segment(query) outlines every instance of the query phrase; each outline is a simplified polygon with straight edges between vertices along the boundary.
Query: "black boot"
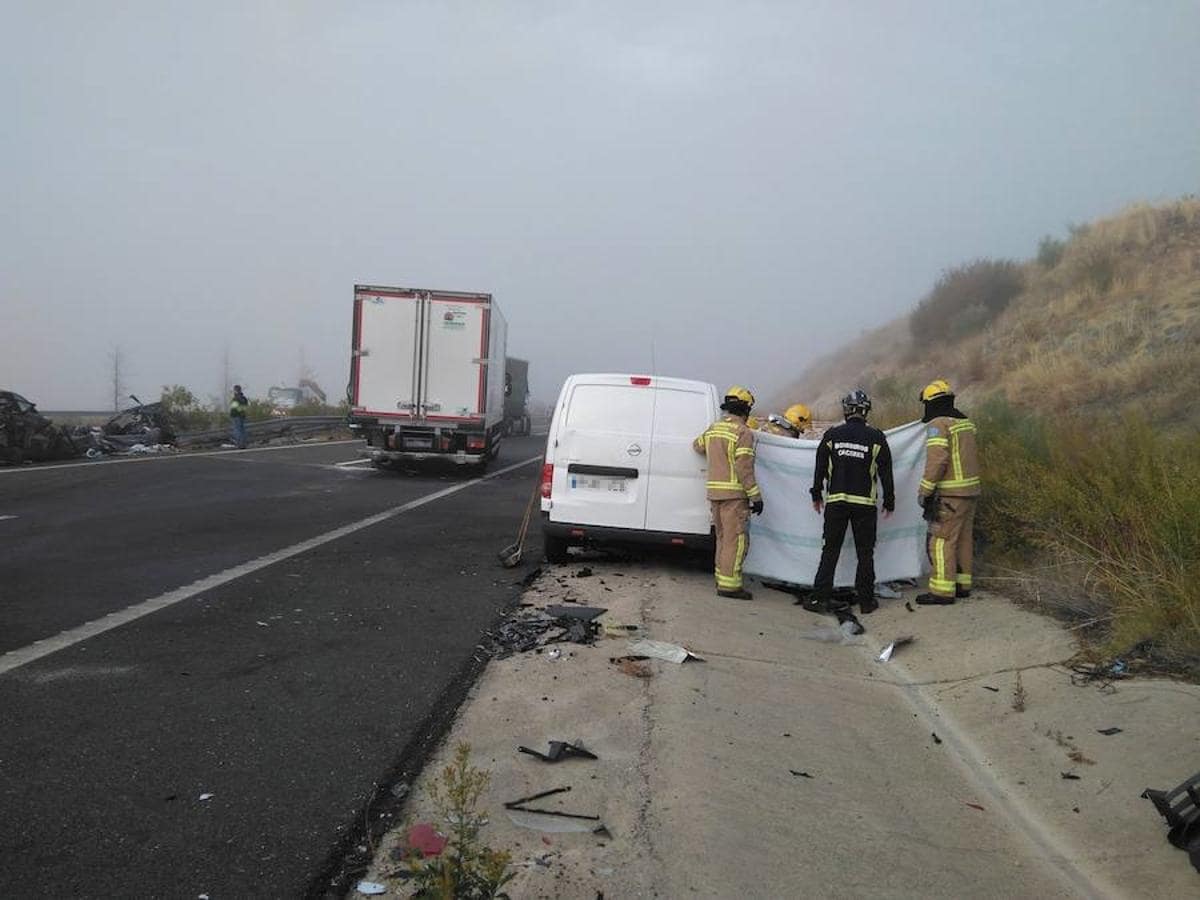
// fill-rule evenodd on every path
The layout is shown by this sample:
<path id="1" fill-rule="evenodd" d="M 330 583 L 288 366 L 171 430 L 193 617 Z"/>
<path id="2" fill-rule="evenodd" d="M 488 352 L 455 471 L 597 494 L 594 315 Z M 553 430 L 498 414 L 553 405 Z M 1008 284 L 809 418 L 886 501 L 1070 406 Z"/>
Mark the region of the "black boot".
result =
<path id="1" fill-rule="evenodd" d="M 725 598 L 743 600 L 753 600 L 753 595 L 744 589 L 739 589 L 735 590 L 718 590 L 717 595 Z"/>
<path id="2" fill-rule="evenodd" d="M 878 609 L 879 605 L 874 597 L 859 600 L 859 605 L 860 613 L 864 615 L 872 613 Z"/>
<path id="3" fill-rule="evenodd" d="M 967 588 L 963 588 L 962 586 L 956 586 L 956 598 L 961 599 L 969 598 L 971 594 L 971 590 Z"/>
<path id="4" fill-rule="evenodd" d="M 914 600 L 919 605 L 951 605 L 955 603 L 955 597 L 944 597 L 928 593 L 918 595 Z"/>

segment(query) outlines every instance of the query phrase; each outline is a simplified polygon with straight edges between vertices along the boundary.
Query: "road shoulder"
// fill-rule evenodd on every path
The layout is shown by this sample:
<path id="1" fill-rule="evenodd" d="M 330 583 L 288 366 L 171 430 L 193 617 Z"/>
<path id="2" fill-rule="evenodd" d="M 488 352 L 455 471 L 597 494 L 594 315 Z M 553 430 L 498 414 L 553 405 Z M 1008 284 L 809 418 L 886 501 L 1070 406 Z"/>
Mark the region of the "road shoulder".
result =
<path id="1" fill-rule="evenodd" d="M 594 647 L 561 643 L 562 656 L 531 652 L 491 662 L 461 711 L 450 737 L 413 787 L 407 821 L 430 820 L 426 786 L 460 740 L 471 744 L 474 764 L 490 771 L 488 843 L 514 853 L 513 897 L 680 896 L 897 896 L 1183 896 L 1196 885 L 1187 857 L 1167 845 L 1161 819 L 1139 794 L 1144 787 L 1173 787 L 1197 757 L 1200 687 L 1146 679 L 1122 680 L 1112 694 L 1073 684 L 1063 663 L 1076 652 L 1070 632 L 995 595 L 952 607 L 908 612 L 901 599 L 865 619 L 870 633 L 858 644 L 817 641 L 830 622 L 791 605 L 789 596 L 761 588 L 752 603 L 718 600 L 702 572 L 629 564 L 587 562 L 592 576 L 577 577 L 584 564 L 549 569 L 523 598 L 536 606 L 569 602 L 607 607 L 609 624 L 637 625 L 636 635 L 685 644 L 704 662 L 645 662 L 649 677 L 628 675 L 609 660 L 628 654 L 628 638 L 600 638 Z M 512 823 L 503 803 L 561 786 L 572 790 L 543 801 L 549 809 L 599 816 L 608 833 L 543 833 Z M 548 764 L 516 751 L 520 745 L 544 749 L 548 740 L 581 741 L 601 758 Z M 387 879 L 403 828 L 385 837 L 369 876 L 404 896 L 403 882 Z M 917 637 L 885 664 L 875 659 L 882 644 L 907 633 Z M 1025 695 L 1025 711 L 1012 709 L 1018 672 Z"/>

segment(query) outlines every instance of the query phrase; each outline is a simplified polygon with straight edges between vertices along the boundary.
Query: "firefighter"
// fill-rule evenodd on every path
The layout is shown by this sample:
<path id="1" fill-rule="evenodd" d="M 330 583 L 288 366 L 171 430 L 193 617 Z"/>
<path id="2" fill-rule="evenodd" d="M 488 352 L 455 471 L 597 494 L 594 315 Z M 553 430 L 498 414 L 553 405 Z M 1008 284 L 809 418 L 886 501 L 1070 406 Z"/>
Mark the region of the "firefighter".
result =
<path id="1" fill-rule="evenodd" d="M 811 413 L 804 404 L 794 404 L 781 416 L 774 414 L 768 416 L 767 423 L 760 428 L 763 432 L 785 437 L 800 438 L 811 423 Z"/>
<path id="2" fill-rule="evenodd" d="M 814 510 L 818 513 L 824 512 L 822 551 L 814 582 L 813 603 L 819 611 L 845 612 L 845 604 L 834 604 L 832 598 L 834 575 L 847 527 L 852 529 L 857 557 L 855 594 L 862 613 L 870 613 L 879 607 L 874 597 L 874 552 L 876 537 L 878 499 L 876 481 L 882 486 L 883 518 L 891 517 L 895 502 L 891 452 L 884 433 L 866 423 L 872 402 L 863 390 L 857 389 L 842 399 L 845 422 L 826 431 L 818 447 L 811 497 Z"/>
<path id="3" fill-rule="evenodd" d="M 708 465 L 707 490 L 715 532 L 715 575 L 717 594 L 722 597 L 746 600 L 752 599 L 752 594 L 744 589 L 742 571 L 749 545 L 748 524 L 750 513 L 762 514 L 764 504 L 754 473 L 755 450 L 753 434 L 747 423 L 754 401 L 752 393 L 742 386 L 733 386 L 726 391 L 721 408 L 726 413 L 693 442 L 695 451 L 706 456 Z"/>
<path id="4" fill-rule="evenodd" d="M 948 381 L 939 379 L 926 386 L 919 395 L 924 407 L 922 422 L 926 424 L 926 462 L 917 497 L 929 522 L 928 551 L 931 567 L 927 593 L 917 596 L 916 603 L 923 605 L 950 605 L 958 598 L 969 597 L 972 585 L 973 525 L 978 499 L 981 491 L 976 442 L 976 427 L 955 405 L 955 396 Z"/>

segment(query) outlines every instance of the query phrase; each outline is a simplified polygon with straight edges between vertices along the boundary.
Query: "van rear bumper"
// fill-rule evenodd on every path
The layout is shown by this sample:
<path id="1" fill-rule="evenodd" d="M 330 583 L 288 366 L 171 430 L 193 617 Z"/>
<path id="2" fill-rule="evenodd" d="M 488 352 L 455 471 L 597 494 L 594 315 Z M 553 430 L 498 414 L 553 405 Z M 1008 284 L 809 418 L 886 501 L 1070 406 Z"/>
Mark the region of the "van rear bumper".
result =
<path id="1" fill-rule="evenodd" d="M 543 511 L 542 516 L 542 531 L 545 536 L 562 539 L 575 546 L 594 544 L 632 544 L 672 546 L 711 550 L 715 547 L 712 533 L 705 534 L 653 531 L 566 523 L 550 521 L 549 512 Z"/>

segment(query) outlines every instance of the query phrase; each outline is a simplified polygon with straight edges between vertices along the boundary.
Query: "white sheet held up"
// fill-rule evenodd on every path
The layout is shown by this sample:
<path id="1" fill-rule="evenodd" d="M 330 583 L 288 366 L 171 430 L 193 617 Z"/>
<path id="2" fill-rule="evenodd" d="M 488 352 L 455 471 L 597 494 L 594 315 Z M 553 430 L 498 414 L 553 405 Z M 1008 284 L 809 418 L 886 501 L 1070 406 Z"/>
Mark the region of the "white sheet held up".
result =
<path id="1" fill-rule="evenodd" d="M 810 497 L 818 440 L 798 440 L 766 434 L 757 435 L 756 475 L 763 492 L 765 512 L 750 521 L 751 550 L 745 564 L 745 572 L 766 580 L 811 586 L 821 554 L 823 517 L 812 510 Z M 917 421 L 885 432 L 892 453 L 896 498 L 896 512 L 889 520 L 879 519 L 875 558 L 876 582 L 919 577 L 928 571 L 925 543 L 927 527 L 916 499 L 925 461 L 925 427 Z M 853 586 L 857 560 L 849 527 L 835 575 L 835 586 Z"/>

